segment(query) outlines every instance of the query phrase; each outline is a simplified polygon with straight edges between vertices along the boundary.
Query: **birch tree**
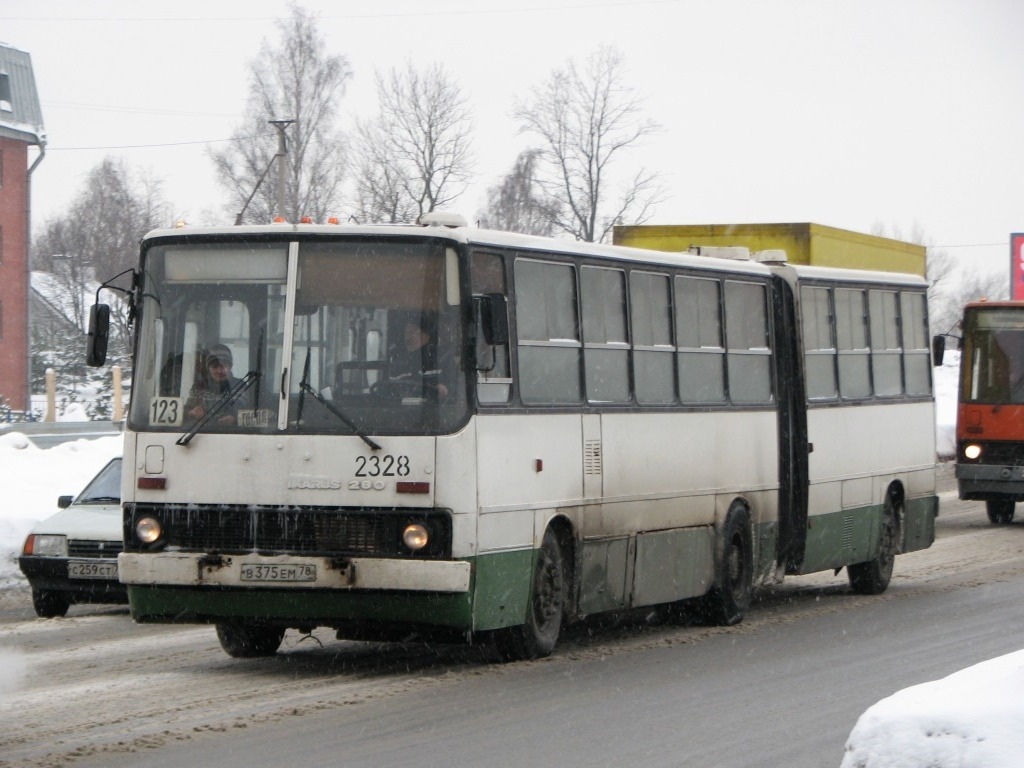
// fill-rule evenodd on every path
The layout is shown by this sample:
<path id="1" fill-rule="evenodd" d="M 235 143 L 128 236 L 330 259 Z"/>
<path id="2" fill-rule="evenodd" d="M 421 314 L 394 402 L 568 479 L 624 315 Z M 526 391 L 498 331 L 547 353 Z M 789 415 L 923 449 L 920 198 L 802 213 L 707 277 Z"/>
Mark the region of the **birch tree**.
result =
<path id="1" fill-rule="evenodd" d="M 490 188 L 487 194 L 487 206 L 481 217 L 481 225 L 499 230 L 546 236 L 554 234 L 556 222 L 559 218 L 560 211 L 554 200 L 542 199 L 537 181 L 538 150 L 532 149 L 523 152 L 518 156 L 510 173 L 506 175 L 500 183 Z"/>
<path id="2" fill-rule="evenodd" d="M 218 179 L 229 195 L 228 210 L 237 215 L 256 191 L 243 219 L 266 224 L 279 214 L 291 222 L 308 215 L 318 222 L 341 212 L 343 183 L 347 166 L 345 141 L 336 124 L 337 109 L 352 73 L 346 56 L 329 54 L 315 19 L 298 5 L 292 3 L 290 18 L 278 22 L 278 39 L 273 43 L 265 41 L 251 68 L 250 85 L 244 121 L 227 148 L 211 152 Z M 268 122 L 273 119 L 293 120 L 285 132 L 287 140 L 287 171 L 284 181 L 286 211 L 277 211 L 279 175 L 275 158 L 278 154 L 279 134 Z"/>
<path id="3" fill-rule="evenodd" d="M 553 222 L 555 230 L 583 241 L 599 242 L 607 239 L 614 225 L 644 223 L 663 194 L 658 174 L 641 168 L 633 171 L 621 170 L 628 151 L 641 145 L 645 139 L 659 129 L 656 123 L 642 115 L 642 100 L 637 91 L 626 83 L 626 66 L 620 53 L 610 46 L 600 46 L 581 66 L 573 60 L 555 71 L 524 100 L 517 102 L 513 114 L 522 132 L 537 140 L 538 173 L 537 182 L 546 205 L 558 214 Z"/>
<path id="4" fill-rule="evenodd" d="M 352 203 L 355 218 L 361 222 L 389 223 L 414 221 L 423 214 L 453 204 L 464 192 L 475 170 L 471 140 L 472 114 L 461 88 L 439 63 L 420 70 L 410 63 L 404 68 L 376 74 L 378 109 L 373 119 L 358 121 L 354 137 L 355 177 Z"/>

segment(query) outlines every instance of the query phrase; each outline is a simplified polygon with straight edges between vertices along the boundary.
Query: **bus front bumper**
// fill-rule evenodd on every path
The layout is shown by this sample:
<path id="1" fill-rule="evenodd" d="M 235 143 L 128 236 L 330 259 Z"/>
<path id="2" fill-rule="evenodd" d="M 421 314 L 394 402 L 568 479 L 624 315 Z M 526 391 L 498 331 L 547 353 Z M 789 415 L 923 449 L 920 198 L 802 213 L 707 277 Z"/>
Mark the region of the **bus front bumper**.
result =
<path id="1" fill-rule="evenodd" d="M 160 552 L 156 553 L 121 553 L 118 558 L 119 579 L 123 584 L 146 586 L 197 586 L 283 589 L 290 590 L 329 589 L 358 590 L 393 590 L 444 593 L 467 593 L 470 588 L 472 565 L 465 561 L 438 561 L 395 559 L 243 555 L 210 555 L 199 553 Z"/>
<path id="2" fill-rule="evenodd" d="M 955 468 L 955 475 L 958 481 L 959 497 L 966 500 L 980 500 L 1001 497 L 1015 497 L 1019 500 L 1024 500 L 1024 467 L 1009 465 L 991 465 L 958 463 Z"/>

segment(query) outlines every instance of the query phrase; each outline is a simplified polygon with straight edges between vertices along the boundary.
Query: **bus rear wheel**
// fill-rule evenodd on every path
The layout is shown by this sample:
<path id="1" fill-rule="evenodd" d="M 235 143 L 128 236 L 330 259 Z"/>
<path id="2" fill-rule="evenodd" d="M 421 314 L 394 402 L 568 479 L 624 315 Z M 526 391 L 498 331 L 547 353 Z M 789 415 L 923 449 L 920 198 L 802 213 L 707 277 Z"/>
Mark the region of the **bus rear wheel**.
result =
<path id="1" fill-rule="evenodd" d="M 730 509 L 721 533 L 722 550 L 716 566 L 715 587 L 701 600 L 700 613 L 708 620 L 720 626 L 731 626 L 741 622 L 752 601 L 753 559 L 752 538 L 749 512 L 742 504 L 736 503 Z"/>
<path id="2" fill-rule="evenodd" d="M 1012 499 L 990 499 L 986 501 L 986 508 L 988 517 L 991 523 L 999 525 L 1008 524 L 1013 521 L 1015 506 L 1015 501 Z"/>
<path id="3" fill-rule="evenodd" d="M 216 627 L 217 636 L 223 650 L 230 656 L 236 658 L 250 658 L 271 656 L 276 653 L 283 639 L 285 632 L 284 628 L 274 627 L 253 623 L 235 621 L 218 623 Z"/>
<path id="4" fill-rule="evenodd" d="M 504 660 L 528 660 L 548 656 L 553 652 L 560 634 L 566 607 L 566 589 L 567 581 L 564 556 L 561 545 L 555 532 L 549 528 L 544 535 L 534 569 L 529 602 L 525 624 L 497 630 L 494 635 L 494 641 L 499 653 Z"/>
<path id="5" fill-rule="evenodd" d="M 884 505 L 878 555 L 873 560 L 847 566 L 848 577 L 851 588 L 856 594 L 873 595 L 884 593 L 890 583 L 899 542 L 900 526 L 900 509 L 890 496 Z"/>

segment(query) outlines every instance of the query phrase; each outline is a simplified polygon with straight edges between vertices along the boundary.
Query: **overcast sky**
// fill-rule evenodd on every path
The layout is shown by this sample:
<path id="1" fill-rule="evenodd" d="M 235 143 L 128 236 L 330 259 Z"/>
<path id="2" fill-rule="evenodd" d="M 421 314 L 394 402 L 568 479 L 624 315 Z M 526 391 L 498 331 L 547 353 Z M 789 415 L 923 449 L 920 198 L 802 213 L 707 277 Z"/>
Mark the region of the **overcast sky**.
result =
<path id="1" fill-rule="evenodd" d="M 930 245 L 947 247 L 968 266 L 1008 272 L 1009 233 L 1024 231 L 1024 2 L 1015 0 L 528 0 L 518 9 L 512 0 L 306 0 L 299 4 L 318 16 L 330 52 L 347 55 L 355 75 L 340 106 L 343 127 L 374 109 L 374 70 L 441 62 L 465 89 L 475 112 L 474 138 L 479 179 L 456 206 L 470 220 L 482 206 L 486 189 L 508 171 L 524 142 L 510 116 L 512 105 L 570 58 L 581 61 L 603 42 L 618 47 L 660 133 L 628 160 L 661 171 L 669 196 L 650 223 L 812 222 L 859 231 L 922 232 Z M 48 137 L 47 155 L 34 176 L 33 227 L 61 213 L 80 190 L 85 173 L 109 154 L 164 180 L 166 197 L 191 223 L 230 223 L 206 148 L 233 135 L 245 102 L 249 67 L 263 40 L 276 38 L 274 20 L 289 15 L 286 0 L 135 2 L 115 0 L 0 0 L 0 41 L 31 54 Z"/>

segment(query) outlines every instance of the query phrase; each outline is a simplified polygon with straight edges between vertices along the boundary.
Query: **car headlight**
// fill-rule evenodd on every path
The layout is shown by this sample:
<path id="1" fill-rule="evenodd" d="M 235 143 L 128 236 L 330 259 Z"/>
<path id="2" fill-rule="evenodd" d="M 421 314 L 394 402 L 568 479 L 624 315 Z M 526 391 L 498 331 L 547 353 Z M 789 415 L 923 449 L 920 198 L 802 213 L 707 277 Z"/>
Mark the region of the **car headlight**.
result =
<path id="1" fill-rule="evenodd" d="M 42 534 L 32 534 L 27 538 L 24 548 L 24 554 L 46 557 L 68 557 L 67 539 L 65 535 Z"/>
<path id="2" fill-rule="evenodd" d="M 429 534 L 427 529 L 424 525 L 417 523 L 413 523 L 406 526 L 403 532 L 403 543 L 412 551 L 419 551 L 426 547 L 429 542 Z"/>

